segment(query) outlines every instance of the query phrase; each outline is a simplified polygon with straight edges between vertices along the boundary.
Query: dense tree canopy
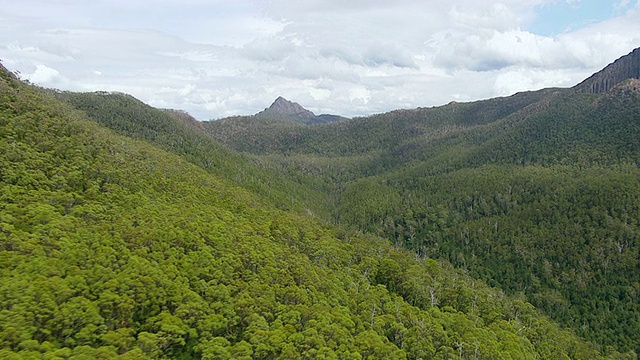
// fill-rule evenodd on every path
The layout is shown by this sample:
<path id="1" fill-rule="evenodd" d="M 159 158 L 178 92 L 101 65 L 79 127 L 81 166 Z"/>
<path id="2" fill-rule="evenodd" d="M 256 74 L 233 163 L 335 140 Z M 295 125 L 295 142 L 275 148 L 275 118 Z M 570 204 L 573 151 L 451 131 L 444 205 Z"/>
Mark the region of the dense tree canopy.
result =
<path id="1" fill-rule="evenodd" d="M 621 350 L 640 352 L 640 247 L 640 141 L 640 88 L 638 79 L 631 79 L 602 94 L 583 94 L 570 89 L 549 89 L 471 103 L 452 103 L 441 107 L 401 110 L 346 122 L 294 129 L 296 141 L 282 142 L 283 136 L 293 131 L 263 131 L 262 143 L 253 145 L 225 130 L 226 123 L 204 124 L 230 147 L 252 153 L 255 158 L 296 176 L 311 176 L 329 189 L 331 221 L 389 239 L 391 243 L 411 249 L 421 256 L 447 260 L 476 278 L 502 289 L 511 295 L 522 295 L 556 320 L 604 348 L 611 346 Z"/>
<path id="2" fill-rule="evenodd" d="M 566 359 L 625 358 L 612 349 L 600 350 L 550 321 L 522 298 L 513 298 L 449 265 L 393 246 L 382 238 L 341 227 L 331 227 L 312 216 L 283 209 L 268 194 L 252 192 L 198 164 L 183 150 L 164 151 L 144 136 L 137 140 L 111 131 L 43 90 L 20 83 L 3 71 L 0 77 L 0 353 L 2 359 L 170 358 L 237 359 L 422 359 L 477 358 Z M 371 182 L 365 189 L 377 195 L 381 185 Z M 403 199 L 383 195 L 379 196 L 392 205 Z"/>

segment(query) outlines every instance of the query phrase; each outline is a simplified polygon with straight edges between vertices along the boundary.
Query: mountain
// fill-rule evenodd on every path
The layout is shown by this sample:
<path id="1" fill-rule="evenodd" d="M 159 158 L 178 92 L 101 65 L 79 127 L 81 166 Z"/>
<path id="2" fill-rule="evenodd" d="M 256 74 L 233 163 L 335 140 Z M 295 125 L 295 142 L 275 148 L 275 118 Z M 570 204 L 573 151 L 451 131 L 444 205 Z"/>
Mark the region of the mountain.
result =
<path id="1" fill-rule="evenodd" d="M 312 112 L 293 102 L 287 100 L 279 96 L 270 107 L 252 116 L 236 116 L 213 121 L 202 122 L 204 132 L 226 146 L 241 152 L 259 152 L 264 153 L 293 146 L 301 140 L 300 134 L 306 128 L 312 128 L 329 124 L 343 122 L 349 119 L 336 115 L 323 114 L 317 116 Z"/>
<path id="2" fill-rule="evenodd" d="M 475 278 L 501 288 L 508 294 L 525 298 L 560 323 L 601 346 L 640 353 L 640 286 L 640 217 L 640 141 L 640 99 L 637 70 L 640 66 L 640 51 L 636 49 L 573 88 L 554 88 L 520 93 L 507 97 L 428 108 L 402 110 L 313 127 L 270 128 L 248 141 L 240 135 L 246 130 L 238 127 L 235 134 L 219 132 L 216 137 L 232 149 L 237 149 L 292 176 L 310 176 L 329 190 L 331 221 L 361 232 L 385 238 L 397 246 L 413 250 L 417 255 L 446 260 Z"/>
<path id="3" fill-rule="evenodd" d="M 135 359 L 309 359 L 313 358 L 370 359 L 530 358 L 619 359 L 623 356 L 612 349 L 600 350 L 549 320 L 521 298 L 512 298 L 450 266 L 447 262 L 414 255 L 378 237 L 319 222 L 314 216 L 280 208 L 273 198 L 250 189 L 234 175 L 262 178 L 262 168 L 164 113 L 123 94 L 99 93 L 71 94 L 45 90 L 21 82 L 5 72 L 0 72 L 0 271 L 0 358 Z M 225 175 L 237 160 L 242 171 Z"/>
<path id="4" fill-rule="evenodd" d="M 629 54 L 622 57 L 610 64 L 601 71 L 593 75 L 574 87 L 573 89 L 580 92 L 596 93 L 603 93 L 608 91 L 624 80 L 631 79 L 640 79 L 640 48 L 634 50 Z"/>
<path id="5" fill-rule="evenodd" d="M 272 104 L 272 105 L 254 116 L 259 117 L 282 118 L 287 118 L 304 123 L 311 121 L 315 117 L 314 113 L 304 108 L 297 103 L 289 101 L 282 97 L 278 97 Z"/>
<path id="6" fill-rule="evenodd" d="M 280 96 L 274 101 L 270 107 L 260 112 L 255 115 L 256 118 L 264 118 L 284 120 L 292 121 L 308 125 L 327 123 L 337 121 L 345 120 L 346 118 L 336 115 L 325 114 L 317 116 L 312 112 L 304 108 L 300 105 L 298 103 L 292 102 Z"/>

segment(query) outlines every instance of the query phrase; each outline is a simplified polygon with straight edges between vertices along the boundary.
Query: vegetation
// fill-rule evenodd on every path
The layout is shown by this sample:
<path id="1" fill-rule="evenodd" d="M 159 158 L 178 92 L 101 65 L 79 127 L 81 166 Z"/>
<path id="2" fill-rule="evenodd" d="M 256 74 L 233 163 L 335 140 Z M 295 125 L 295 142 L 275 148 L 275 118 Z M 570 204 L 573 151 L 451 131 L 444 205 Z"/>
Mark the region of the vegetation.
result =
<path id="1" fill-rule="evenodd" d="M 238 118 L 199 124 L 182 112 L 156 110 L 125 94 L 56 92 L 25 85 L 0 67 L 0 358 L 15 359 L 145 358 L 264 359 L 470 358 L 635 359 L 640 351 L 640 251 L 640 85 L 632 79 L 602 94 L 585 94 L 566 89 L 549 89 L 479 102 L 398 111 L 346 121 L 310 126 L 270 119 Z"/>
<path id="2" fill-rule="evenodd" d="M 199 158 L 180 146 L 166 149 L 172 138 L 160 141 L 141 136 L 135 139 L 116 133 L 93 121 L 92 117 L 59 101 L 53 94 L 21 83 L 4 72 L 0 76 L 0 285 L 0 357 L 4 359 L 162 358 L 245 359 L 369 359 L 470 358 L 575 359 L 626 358 L 612 349 L 600 350 L 553 323 L 523 299 L 512 298 L 448 265 L 392 246 L 381 238 L 325 225 L 310 216 L 279 208 L 271 197 L 245 189 L 203 164 L 194 165 Z M 144 134 L 154 134 L 146 125 L 139 130 Z M 154 139 L 164 139 L 160 131 Z M 138 132 L 132 128 L 120 133 Z"/>
<path id="3" fill-rule="evenodd" d="M 223 122 L 215 126 L 219 134 L 225 134 L 231 147 L 250 152 L 261 161 L 275 163 L 294 176 L 305 175 L 320 179 L 330 188 L 332 221 L 389 239 L 393 244 L 411 249 L 421 256 L 446 260 L 473 276 L 514 296 L 521 295 L 557 321 L 604 348 L 610 346 L 620 350 L 640 352 L 640 271 L 640 230 L 638 217 L 640 204 L 640 97 L 638 81 L 631 79 L 602 94 L 586 94 L 567 89 L 549 89 L 479 102 L 397 111 L 335 124 L 299 128 L 295 141 L 282 143 L 283 132 L 264 132 L 266 147 L 250 147 L 224 130 Z"/>
<path id="4" fill-rule="evenodd" d="M 147 141 L 177 155 L 219 177 L 230 180 L 248 190 L 257 193 L 275 204 L 280 208 L 306 213 L 310 212 L 327 217 L 326 208 L 325 191 L 320 191 L 316 182 L 312 178 L 292 177 L 269 168 L 257 168 L 251 159 L 229 150 L 203 133 L 198 123 L 186 114 L 176 111 L 155 109 L 126 94 L 101 92 L 89 93 L 52 92 L 57 98 L 84 112 L 93 120 L 125 136 Z"/>
<path id="5" fill-rule="evenodd" d="M 640 309 L 637 302 L 640 297 L 640 229 L 637 215 L 640 209 L 640 146 L 636 140 L 640 133 L 640 98 L 636 92 L 620 91 L 599 97 L 579 95 L 565 96 L 552 100 L 547 107 L 506 128 L 507 118 L 485 127 L 465 130 L 426 149 L 432 158 L 421 158 L 389 172 L 348 183 L 334 214 L 338 219 L 391 239 L 430 257 L 443 258 L 469 271 L 472 275 L 513 294 L 521 292 L 533 303 L 555 319 L 593 341 L 621 349 L 640 351 Z"/>

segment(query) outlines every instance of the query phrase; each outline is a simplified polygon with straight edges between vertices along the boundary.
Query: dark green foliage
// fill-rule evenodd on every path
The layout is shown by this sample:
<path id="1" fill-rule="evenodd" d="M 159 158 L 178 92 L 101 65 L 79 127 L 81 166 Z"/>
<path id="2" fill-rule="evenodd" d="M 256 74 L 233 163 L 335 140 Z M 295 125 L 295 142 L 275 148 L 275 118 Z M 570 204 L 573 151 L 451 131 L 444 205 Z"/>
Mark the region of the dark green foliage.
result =
<path id="1" fill-rule="evenodd" d="M 300 134 L 305 125 L 288 119 L 282 119 L 270 117 L 246 116 L 238 116 L 215 121 L 203 122 L 202 125 L 206 133 L 223 144 L 241 152 L 265 153 L 279 149 L 285 149 L 300 140 Z"/>
<path id="2" fill-rule="evenodd" d="M 640 170 L 635 165 L 609 168 L 540 167 L 489 166 L 414 179 L 401 194 L 392 188 L 377 190 L 388 198 L 403 198 L 401 202 L 378 202 L 381 206 L 351 220 L 361 228 L 381 234 L 425 256 L 443 258 L 469 271 L 472 276 L 482 279 L 511 293 L 524 292 L 532 302 L 560 321 L 576 329 L 579 333 L 603 344 L 615 344 L 627 349 L 635 349 L 639 310 L 638 303 L 640 228 L 637 215 L 640 211 Z M 342 208 L 341 218 L 357 212 L 351 203 L 364 204 L 350 193 L 351 189 L 344 193 L 346 205 Z M 356 184 L 353 190 L 361 193 L 367 189 Z M 606 336 L 602 329 L 612 329 Z"/>
<path id="3" fill-rule="evenodd" d="M 556 319 L 596 342 L 626 350 L 640 350 L 640 343 L 636 334 L 640 333 L 639 283 L 640 255 L 640 181 L 640 141 L 640 99 L 637 92 L 626 89 L 616 89 L 602 96 L 576 95 L 555 97 L 540 105 L 541 109 L 521 119 L 508 117 L 482 128 L 462 130 L 452 137 L 443 137 L 433 145 L 425 144 L 424 158 L 368 180 L 359 180 L 347 185 L 336 209 L 336 217 L 368 231 L 383 235 L 424 255 L 446 259 L 469 270 L 471 274 L 511 293 L 522 292 L 534 303 Z M 361 210 L 370 186 L 378 186 L 376 193 L 385 193 L 385 199 L 403 199 L 403 201 L 378 201 L 378 207 Z"/>

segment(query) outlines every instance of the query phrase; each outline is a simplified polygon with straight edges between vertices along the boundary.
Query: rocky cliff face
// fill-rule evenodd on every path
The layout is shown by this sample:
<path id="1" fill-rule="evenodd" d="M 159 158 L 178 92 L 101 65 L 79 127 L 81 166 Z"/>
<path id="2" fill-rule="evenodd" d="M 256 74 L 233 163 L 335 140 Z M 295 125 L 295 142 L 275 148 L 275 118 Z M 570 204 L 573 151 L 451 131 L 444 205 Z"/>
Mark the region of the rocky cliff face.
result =
<path id="1" fill-rule="evenodd" d="M 629 54 L 622 57 L 606 67 L 601 71 L 593 75 L 574 87 L 574 91 L 581 92 L 594 93 L 594 94 L 607 92 L 618 84 L 628 79 L 640 79 L 640 48 L 637 48 Z"/>

